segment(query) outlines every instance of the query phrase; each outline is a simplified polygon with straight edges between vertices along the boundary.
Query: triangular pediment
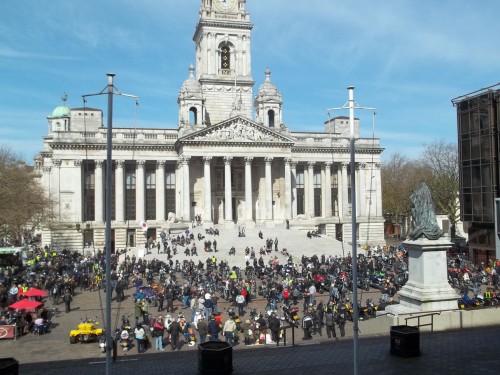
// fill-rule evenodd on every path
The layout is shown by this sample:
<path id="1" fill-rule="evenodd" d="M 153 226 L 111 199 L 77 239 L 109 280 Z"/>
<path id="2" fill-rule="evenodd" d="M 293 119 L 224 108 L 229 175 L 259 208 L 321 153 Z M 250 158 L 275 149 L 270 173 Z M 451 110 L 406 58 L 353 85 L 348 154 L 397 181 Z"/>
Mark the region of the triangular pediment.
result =
<path id="1" fill-rule="evenodd" d="M 179 138 L 178 142 L 184 143 L 199 142 L 216 142 L 239 143 L 243 142 L 254 143 L 266 143 L 293 144 L 294 140 L 289 135 L 289 131 L 281 131 L 262 126 L 242 116 L 237 116 L 210 127 L 191 133 Z"/>

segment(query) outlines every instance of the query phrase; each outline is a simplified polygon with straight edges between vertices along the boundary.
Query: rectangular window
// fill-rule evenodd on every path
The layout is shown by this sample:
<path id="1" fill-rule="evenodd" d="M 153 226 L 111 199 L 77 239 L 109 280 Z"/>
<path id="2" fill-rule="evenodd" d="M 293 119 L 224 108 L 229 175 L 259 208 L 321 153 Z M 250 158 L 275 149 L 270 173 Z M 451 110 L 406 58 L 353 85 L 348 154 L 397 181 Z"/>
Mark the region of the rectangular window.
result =
<path id="1" fill-rule="evenodd" d="M 305 193 L 304 189 L 305 189 L 304 166 L 302 165 L 297 165 L 296 170 L 296 180 L 297 202 L 297 214 L 301 215 L 305 213 Z"/>
<path id="2" fill-rule="evenodd" d="M 321 188 L 321 172 L 318 170 L 314 170 L 313 177 L 313 182 L 314 188 Z"/>
<path id="3" fill-rule="evenodd" d="M 175 165 L 166 164 L 166 166 L 165 179 L 166 177 L 165 186 L 166 191 L 165 196 L 165 211 L 168 219 L 168 213 L 172 212 L 175 213 L 176 211 L 176 201 L 175 203 L 176 196 L 175 191 L 176 193 L 176 184 Z"/>
<path id="4" fill-rule="evenodd" d="M 224 191 L 224 170 L 221 168 L 216 168 L 215 171 L 216 189 L 216 191 Z"/>
<path id="5" fill-rule="evenodd" d="M 297 190 L 299 188 L 303 189 L 305 185 L 304 178 L 304 166 L 298 165 L 296 169 L 296 186 Z"/>
<path id="6" fill-rule="evenodd" d="M 146 163 L 145 170 L 145 175 L 146 189 L 145 193 L 146 193 L 145 201 L 146 207 L 145 206 L 146 212 L 146 220 L 156 220 L 156 163 Z"/>
<path id="7" fill-rule="evenodd" d="M 136 220 L 136 164 L 134 160 L 130 162 L 126 162 L 125 167 L 125 216 L 126 220 Z"/>
<path id="8" fill-rule="evenodd" d="M 84 187 L 83 200 L 83 221 L 95 221 L 95 165 L 94 161 L 89 161 L 87 160 L 83 162 L 83 173 Z"/>
<path id="9" fill-rule="evenodd" d="M 113 166 L 112 170 L 111 181 L 111 220 L 116 220 L 116 211 L 115 206 L 116 208 L 115 195 L 115 169 Z M 104 162 L 103 169 L 103 175 L 104 181 L 107 181 L 107 169 L 106 162 Z M 104 207 L 106 207 L 107 186 L 105 182 L 104 187 Z M 104 209 L 104 210 L 103 216 L 106 221 L 106 210 Z"/>

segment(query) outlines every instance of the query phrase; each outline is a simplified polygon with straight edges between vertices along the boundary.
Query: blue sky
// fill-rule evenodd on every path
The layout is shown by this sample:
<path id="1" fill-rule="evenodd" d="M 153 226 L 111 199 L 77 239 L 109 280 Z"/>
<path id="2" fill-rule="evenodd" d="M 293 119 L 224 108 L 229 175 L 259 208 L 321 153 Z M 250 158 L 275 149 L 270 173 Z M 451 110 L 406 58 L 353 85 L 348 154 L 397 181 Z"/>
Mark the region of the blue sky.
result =
<path id="1" fill-rule="evenodd" d="M 355 99 L 358 105 L 377 108 L 375 133 L 384 148 L 383 161 L 396 152 L 412 157 L 420 156 L 423 146 L 436 140 L 456 143 L 456 113 L 450 101 L 454 97 L 500 82 L 500 21 L 500 0 L 357 0 L 247 0 L 247 8 L 255 25 L 252 35 L 252 74 L 256 84 L 254 94 L 263 80 L 266 67 L 272 70 L 271 80 L 283 94 L 283 121 L 294 131 L 323 131 L 327 108 L 343 106 L 348 100 L 346 86 L 355 85 Z M 199 15 L 200 0 L 117 0 L 113 1 L 5 0 L 0 3 L 0 36 L 0 145 L 6 145 L 31 164 L 33 156 L 42 149 L 42 138 L 47 132 L 47 117 L 61 101 L 62 92 L 69 94 L 68 107 L 82 107 L 82 94 L 99 93 L 106 85 L 106 72 L 116 73 L 115 85 L 120 91 L 141 97 L 136 126 L 152 128 L 177 126 L 177 94 L 188 73 L 188 66 L 196 61 L 192 38 Z M 114 126 L 133 126 L 135 115 L 134 103 L 131 99 L 117 98 L 114 116 Z M 370 138 L 373 133 L 372 114 L 367 111 L 357 111 L 356 116 L 361 118 L 361 136 Z M 105 96 L 89 99 L 88 106 L 106 109 Z M 331 113 L 346 116 L 347 112 Z"/>

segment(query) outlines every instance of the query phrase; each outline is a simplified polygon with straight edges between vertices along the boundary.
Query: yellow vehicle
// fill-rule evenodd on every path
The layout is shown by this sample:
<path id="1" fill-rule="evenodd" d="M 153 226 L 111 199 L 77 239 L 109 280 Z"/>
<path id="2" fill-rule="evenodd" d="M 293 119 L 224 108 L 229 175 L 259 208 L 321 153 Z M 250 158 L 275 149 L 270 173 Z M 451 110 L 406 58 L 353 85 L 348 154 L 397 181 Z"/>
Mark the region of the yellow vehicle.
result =
<path id="1" fill-rule="evenodd" d="M 93 342 L 97 341 L 100 336 L 104 334 L 104 330 L 101 328 L 95 328 L 99 323 L 92 319 L 85 318 L 78 326 L 78 328 L 70 331 L 70 343 L 73 344 L 80 342 L 80 343 L 84 343 Z"/>

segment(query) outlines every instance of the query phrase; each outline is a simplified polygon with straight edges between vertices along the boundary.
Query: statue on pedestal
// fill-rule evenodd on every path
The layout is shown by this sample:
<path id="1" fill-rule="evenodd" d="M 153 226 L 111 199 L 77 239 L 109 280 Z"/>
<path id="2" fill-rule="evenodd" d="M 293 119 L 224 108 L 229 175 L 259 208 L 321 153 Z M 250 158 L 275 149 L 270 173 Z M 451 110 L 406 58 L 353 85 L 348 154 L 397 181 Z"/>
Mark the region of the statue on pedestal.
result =
<path id="1" fill-rule="evenodd" d="M 416 240 L 423 236 L 430 240 L 436 240 L 443 236 L 443 232 L 440 228 L 437 223 L 434 207 L 432 196 L 429 188 L 425 182 L 422 182 L 418 188 L 411 194 L 410 199 L 413 205 L 412 211 L 413 227 L 408 236 L 410 240 Z"/>

